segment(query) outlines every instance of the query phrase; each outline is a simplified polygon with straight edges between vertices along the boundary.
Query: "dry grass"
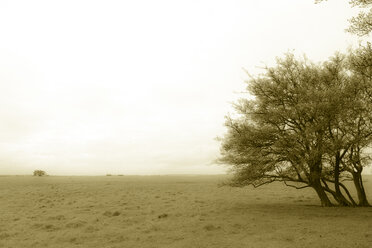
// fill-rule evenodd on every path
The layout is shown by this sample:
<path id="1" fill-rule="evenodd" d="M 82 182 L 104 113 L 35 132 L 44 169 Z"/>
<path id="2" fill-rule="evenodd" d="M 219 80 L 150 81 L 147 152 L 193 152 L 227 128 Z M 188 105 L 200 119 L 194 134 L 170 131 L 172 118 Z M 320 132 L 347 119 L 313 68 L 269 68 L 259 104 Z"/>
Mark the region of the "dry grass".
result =
<path id="1" fill-rule="evenodd" d="M 0 247 L 87 247 L 91 248 L 138 247 L 295 247 L 372 247 L 372 208 L 321 208 L 315 194 L 311 189 L 297 190 L 277 184 L 269 185 L 258 189 L 242 188 L 217 187 L 217 183 L 221 180 L 222 176 L 166 176 L 56 177 L 0 177 Z M 372 202 L 372 177 L 366 177 L 366 187 Z"/>

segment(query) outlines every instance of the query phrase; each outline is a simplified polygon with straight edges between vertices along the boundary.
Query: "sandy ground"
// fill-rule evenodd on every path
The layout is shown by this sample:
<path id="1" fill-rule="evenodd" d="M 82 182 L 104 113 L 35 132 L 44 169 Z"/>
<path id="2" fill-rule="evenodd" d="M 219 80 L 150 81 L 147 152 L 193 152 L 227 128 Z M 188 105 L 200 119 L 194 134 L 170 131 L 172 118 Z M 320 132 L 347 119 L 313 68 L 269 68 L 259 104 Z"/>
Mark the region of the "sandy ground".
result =
<path id="1" fill-rule="evenodd" d="M 372 247 L 372 208 L 321 208 L 313 189 L 298 190 L 286 187 L 278 183 L 256 189 L 244 188 L 217 187 L 218 183 L 223 180 L 223 176 L 141 176 L 69 177 L 60 177 L 2 176 L 0 180 L 0 247 L 22 248 L 27 247 L 95 247 L 106 248 L 122 247 L 280 247 Z M 372 176 L 365 177 L 367 192 L 372 203 Z"/>

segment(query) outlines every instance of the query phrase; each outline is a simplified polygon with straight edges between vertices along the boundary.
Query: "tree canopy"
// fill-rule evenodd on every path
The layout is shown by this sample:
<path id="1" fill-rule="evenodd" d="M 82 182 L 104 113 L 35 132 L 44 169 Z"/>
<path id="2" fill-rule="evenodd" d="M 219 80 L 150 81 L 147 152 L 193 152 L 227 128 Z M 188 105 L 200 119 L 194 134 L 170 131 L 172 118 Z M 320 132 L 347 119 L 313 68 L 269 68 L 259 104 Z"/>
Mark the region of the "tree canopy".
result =
<path id="1" fill-rule="evenodd" d="M 372 142 L 372 101 L 370 89 L 372 85 L 370 68 L 360 66 L 360 56 L 364 51 L 358 50 L 347 55 L 338 54 L 321 64 L 315 64 L 306 59 L 298 59 L 292 54 L 288 54 L 283 58 L 277 58 L 277 66 L 265 68 L 265 73 L 251 78 L 247 83 L 247 90 L 255 98 L 252 100 L 242 99 L 234 105 L 238 115 L 235 119 L 227 116 L 226 125 L 228 132 L 222 140 L 220 162 L 229 165 L 234 176 L 230 183 L 233 186 L 252 185 L 256 187 L 279 180 L 289 186 L 297 188 L 312 187 L 319 197 L 322 206 L 333 206 L 329 196 L 333 197 L 337 204 L 345 206 L 369 206 L 363 185 L 361 173 L 369 158 L 366 149 Z M 358 195 L 358 203 L 351 195 L 343 180 L 352 180 Z M 371 62 L 370 56 L 365 62 Z"/>

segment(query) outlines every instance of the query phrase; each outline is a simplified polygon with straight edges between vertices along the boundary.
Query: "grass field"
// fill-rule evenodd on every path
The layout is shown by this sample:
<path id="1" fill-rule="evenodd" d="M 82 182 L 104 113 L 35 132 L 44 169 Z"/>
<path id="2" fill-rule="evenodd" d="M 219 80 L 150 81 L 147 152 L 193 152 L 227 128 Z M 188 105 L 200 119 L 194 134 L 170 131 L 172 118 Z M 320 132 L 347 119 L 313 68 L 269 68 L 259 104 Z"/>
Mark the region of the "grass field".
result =
<path id="1" fill-rule="evenodd" d="M 128 176 L 84 177 L 54 177 L 2 176 L 0 180 L 0 247 L 22 248 L 27 247 L 97 247 L 101 248 L 126 247 L 294 247 L 372 247 L 372 208 L 321 208 L 313 189 L 298 190 L 286 187 L 279 183 L 265 186 L 257 189 L 243 188 L 217 187 L 223 176 Z M 367 176 L 365 184 L 369 198 L 372 202 L 372 176 Z"/>

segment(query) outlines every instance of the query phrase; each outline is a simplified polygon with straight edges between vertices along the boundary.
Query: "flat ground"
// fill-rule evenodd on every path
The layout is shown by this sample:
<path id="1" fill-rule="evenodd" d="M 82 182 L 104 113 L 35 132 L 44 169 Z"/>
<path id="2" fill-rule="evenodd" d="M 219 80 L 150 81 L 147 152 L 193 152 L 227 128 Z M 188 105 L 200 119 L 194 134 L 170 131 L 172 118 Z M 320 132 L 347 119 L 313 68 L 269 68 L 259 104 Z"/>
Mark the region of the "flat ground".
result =
<path id="1" fill-rule="evenodd" d="M 22 248 L 31 247 L 86 247 L 90 248 L 139 247 L 225 247 L 233 248 L 248 247 L 372 247 L 372 208 L 321 208 L 313 189 L 298 190 L 286 187 L 278 183 L 256 189 L 244 188 L 216 187 L 225 178 L 221 176 L 116 176 L 94 177 L 54 177 L 2 176 L 0 180 L 0 247 Z M 372 203 L 372 176 L 367 176 L 365 184 L 369 198 Z"/>

